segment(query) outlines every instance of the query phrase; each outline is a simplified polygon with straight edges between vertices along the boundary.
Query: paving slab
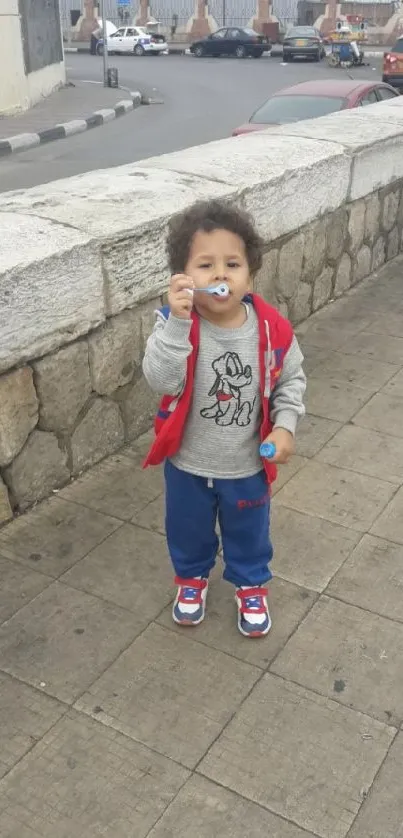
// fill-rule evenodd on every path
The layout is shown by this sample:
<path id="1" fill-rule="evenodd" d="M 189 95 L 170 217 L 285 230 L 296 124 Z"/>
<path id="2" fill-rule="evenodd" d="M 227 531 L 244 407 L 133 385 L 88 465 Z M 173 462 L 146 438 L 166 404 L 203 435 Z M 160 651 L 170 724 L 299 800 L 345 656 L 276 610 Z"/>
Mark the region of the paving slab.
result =
<path id="1" fill-rule="evenodd" d="M 80 591 L 74 590 L 58 582 L 54 582 L 49 587 L 0 627 L 0 669 L 67 703 L 72 703 L 129 644 L 144 627 L 144 621 L 140 615 L 135 615 Z"/>
<path id="2" fill-rule="evenodd" d="M 200 776 L 195 775 L 184 785 L 173 802 L 167 809 L 158 824 L 149 834 L 149 838 L 188 838 L 197 831 L 197 838 L 271 838 L 308 838 L 312 834 L 305 831 L 251 802 L 239 797 L 234 793 Z"/>
<path id="3" fill-rule="evenodd" d="M 375 522 L 371 530 L 371 533 L 397 543 L 403 545 L 403 488 L 400 488 L 391 502 L 386 507 L 381 515 Z"/>
<path id="4" fill-rule="evenodd" d="M 324 377 L 316 377 L 311 376 L 308 380 L 305 402 L 308 413 L 317 416 L 345 423 L 352 419 L 358 412 L 370 399 L 373 393 L 373 389 L 363 388 L 351 383 L 328 379 Z"/>
<path id="5" fill-rule="evenodd" d="M 49 585 L 52 581 L 51 577 L 48 577 L 38 572 L 33 571 L 0 556 L 0 625 L 26 604 Z"/>
<path id="6" fill-rule="evenodd" d="M 300 586 L 320 592 L 324 590 L 333 576 L 350 554 L 360 538 L 360 533 L 320 518 L 304 514 L 280 505 L 276 501 L 273 505 L 272 525 L 271 526 L 274 549 L 273 570 L 282 578 Z"/>
<path id="7" fill-rule="evenodd" d="M 397 438 L 392 436 L 355 425 L 346 425 L 330 440 L 316 456 L 316 460 L 356 471 L 374 478 L 380 478 L 401 485 L 403 481 L 403 438 Z"/>
<path id="8" fill-rule="evenodd" d="M 403 766 L 403 734 L 400 733 L 394 742 L 367 798 L 364 803 L 350 833 L 348 838 L 403 838 L 403 801 L 402 788 Z"/>
<path id="9" fill-rule="evenodd" d="M 206 776 L 323 838 L 345 838 L 362 802 L 362 790 L 370 787 L 396 733 L 393 729 L 362 714 L 357 713 L 328 699 L 271 675 L 264 675 L 201 763 L 198 770 Z"/>
<path id="10" fill-rule="evenodd" d="M 318 516 L 358 531 L 366 532 L 384 509 L 396 491 L 396 485 L 381 480 L 371 481 L 367 476 L 329 465 L 311 461 L 302 472 L 296 474 L 277 495 L 277 503 L 314 516 Z"/>
<path id="11" fill-rule="evenodd" d="M 380 390 L 381 394 L 383 394 L 403 399 L 403 370 L 401 370 Z M 402 318 L 401 321 L 402 324 Z"/>
<path id="12" fill-rule="evenodd" d="M 379 334 L 367 331 L 359 331 L 354 337 L 349 346 L 349 351 L 353 354 L 362 355 L 373 360 L 398 365 L 403 365 L 403 338 L 395 337 L 386 334 Z"/>
<path id="13" fill-rule="evenodd" d="M 359 607 L 398 621 L 403 622 L 403 545 L 398 545 L 388 541 L 365 534 L 362 539 L 336 574 L 327 588 L 327 593 Z"/>
<path id="14" fill-rule="evenodd" d="M 270 599 L 273 627 L 264 643 L 252 643 L 246 638 L 241 643 L 237 625 L 237 612 L 234 595 L 234 588 L 220 577 L 222 573 L 222 565 L 220 559 L 213 573 L 208 596 L 208 617 L 203 625 L 191 627 L 191 638 L 205 645 L 224 652 L 246 662 L 265 669 L 277 654 L 313 605 L 316 596 L 314 592 L 277 578 L 273 579 L 270 585 Z M 168 606 L 156 622 L 171 629 L 183 636 L 184 628 L 173 624 L 171 613 L 171 606 Z M 226 631 L 221 631 L 224 624 Z"/>
<path id="15" fill-rule="evenodd" d="M 165 540 L 162 535 L 127 524 L 116 531 L 62 577 L 62 581 L 69 585 L 139 614 L 146 623 L 155 618 L 174 597 L 173 576 Z"/>
<path id="16" fill-rule="evenodd" d="M 111 515 L 119 519 L 128 521 L 161 493 L 164 489 L 162 470 L 154 468 L 145 470 L 141 468 L 141 458 L 138 452 L 132 452 L 132 457 L 128 453 L 128 448 L 124 452 L 102 462 L 60 492 L 60 497 L 77 504 L 81 504 L 106 515 Z"/>
<path id="17" fill-rule="evenodd" d="M 66 501 L 58 497 L 54 497 L 10 523 L 7 527 L 0 531 L 0 553 L 7 558 L 20 562 L 24 565 L 56 578 L 87 554 L 96 545 L 103 541 L 107 536 L 121 525 L 121 521 Z"/>
<path id="18" fill-rule="evenodd" d="M 367 427 L 396 437 L 403 438 L 403 399 L 383 392 L 373 396 L 361 410 L 354 416 L 354 423 L 363 427 Z"/>
<path id="19" fill-rule="evenodd" d="M 61 719 L 34 749 L 0 785 L 0 835 L 33 838 L 98 838 L 101 834 L 117 838 L 146 838 L 150 829 L 156 822 L 187 779 L 188 772 L 183 768 L 95 721 L 70 712 L 67 717 Z"/>
<path id="20" fill-rule="evenodd" d="M 312 458 L 325 444 L 328 440 L 332 438 L 335 434 L 342 426 L 340 422 L 322 417 L 311 415 L 308 412 L 305 416 L 299 427 L 296 442 L 296 449 L 298 454 L 306 458 Z"/>
<path id="21" fill-rule="evenodd" d="M 399 363 L 389 364 L 352 354 L 346 354 L 340 351 L 331 351 L 325 359 L 320 361 L 312 371 L 312 376 L 327 379 L 333 381 L 348 382 L 362 388 L 376 392 L 391 379 L 399 370 Z"/>
<path id="22" fill-rule="evenodd" d="M 210 745 L 215 740 L 240 703 L 260 676 L 261 670 L 189 639 L 188 635 L 179 635 L 153 623 L 76 703 L 76 708 L 90 714 L 94 714 L 104 723 L 193 769 Z"/>
<path id="23" fill-rule="evenodd" d="M 10 771 L 21 759 L 66 712 L 66 707 L 54 699 L 7 675 L 0 673 L 0 778 Z"/>
<path id="24" fill-rule="evenodd" d="M 309 614 L 272 665 L 272 671 L 284 677 L 392 725 L 399 726 L 403 720 L 403 624 L 330 598 L 323 596 L 314 606 Z"/>

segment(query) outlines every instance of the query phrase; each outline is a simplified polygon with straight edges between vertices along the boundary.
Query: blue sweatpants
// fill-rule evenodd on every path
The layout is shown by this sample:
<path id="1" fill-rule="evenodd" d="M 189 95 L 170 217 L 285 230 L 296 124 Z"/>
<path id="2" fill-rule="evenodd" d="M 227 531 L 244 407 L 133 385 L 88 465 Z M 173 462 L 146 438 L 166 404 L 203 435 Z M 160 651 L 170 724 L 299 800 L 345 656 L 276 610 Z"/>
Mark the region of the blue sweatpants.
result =
<path id="1" fill-rule="evenodd" d="M 169 460 L 165 462 L 166 500 L 166 528 L 168 547 L 176 575 L 184 578 L 207 577 L 215 563 L 218 547 L 218 540 L 215 530 L 217 518 L 220 526 L 225 567 L 224 578 L 236 586 L 247 586 L 254 587 L 268 581 L 272 575 L 268 567 L 273 554 L 269 530 L 270 499 L 266 477 L 263 471 L 251 477 L 238 479 L 217 479 L 211 480 L 190 474 L 175 467 Z"/>

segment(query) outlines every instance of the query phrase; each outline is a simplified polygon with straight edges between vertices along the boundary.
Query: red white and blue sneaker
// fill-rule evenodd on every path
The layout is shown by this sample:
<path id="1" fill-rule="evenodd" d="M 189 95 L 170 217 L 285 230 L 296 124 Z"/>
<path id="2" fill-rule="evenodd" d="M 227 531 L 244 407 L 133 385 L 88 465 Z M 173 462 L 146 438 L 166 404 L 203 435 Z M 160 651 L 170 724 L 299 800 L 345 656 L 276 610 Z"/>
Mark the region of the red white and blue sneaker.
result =
<path id="1" fill-rule="evenodd" d="M 175 577 L 175 584 L 178 585 L 178 591 L 174 601 L 172 613 L 173 619 L 177 624 L 187 626 L 192 626 L 200 624 L 203 620 L 205 616 L 205 607 L 208 588 L 208 579 L 199 577 L 195 578 L 187 578 Z"/>
<path id="2" fill-rule="evenodd" d="M 241 587 L 237 589 L 235 597 L 238 609 L 238 629 L 244 636 L 256 638 L 267 635 L 271 627 L 271 619 L 268 607 L 268 588 L 260 587 Z"/>

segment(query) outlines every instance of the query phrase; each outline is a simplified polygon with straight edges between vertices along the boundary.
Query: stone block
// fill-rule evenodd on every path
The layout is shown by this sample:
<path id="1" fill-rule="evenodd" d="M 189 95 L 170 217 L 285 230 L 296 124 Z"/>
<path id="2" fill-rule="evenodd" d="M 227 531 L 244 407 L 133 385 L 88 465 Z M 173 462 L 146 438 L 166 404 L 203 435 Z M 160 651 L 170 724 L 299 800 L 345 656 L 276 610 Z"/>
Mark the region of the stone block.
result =
<path id="1" fill-rule="evenodd" d="M 365 239 L 372 242 L 378 234 L 380 230 L 380 202 L 378 193 L 374 192 L 365 199 Z"/>
<path id="2" fill-rule="evenodd" d="M 372 271 L 376 271 L 384 264 L 386 256 L 385 249 L 385 241 L 383 236 L 379 236 L 375 243 L 373 247 L 372 258 Z"/>
<path id="3" fill-rule="evenodd" d="M 355 712 L 315 693 L 272 675 L 264 675 L 210 749 L 198 768 L 198 772 L 278 815 L 317 836 L 324 838 L 345 838 L 363 801 L 359 790 L 370 787 L 394 737 L 394 730 L 376 720 Z M 310 648 L 316 649 L 317 638 Z"/>
<path id="4" fill-rule="evenodd" d="M 284 299 L 291 299 L 296 291 L 302 275 L 302 267 L 304 243 L 304 234 L 298 233 L 282 245 L 279 256 L 278 273 L 276 284 L 279 295 Z"/>
<path id="5" fill-rule="evenodd" d="M 347 210 L 343 207 L 338 209 L 328 218 L 327 241 L 326 257 L 330 262 L 335 262 L 339 259 L 345 248 L 348 231 L 348 224 L 349 218 Z"/>
<path id="6" fill-rule="evenodd" d="M 7 488 L 0 477 L 0 524 L 1 524 L 9 520 L 12 516 L 12 511 L 10 503 L 9 496 Z"/>
<path id="7" fill-rule="evenodd" d="M 135 740 L 140 739 L 145 745 L 191 768 L 195 766 L 229 721 L 235 711 L 261 675 L 262 670 L 184 636 L 152 623 L 75 703 L 77 709 L 90 715 L 95 714 L 98 719 Z"/>
<path id="8" fill-rule="evenodd" d="M 158 397 L 151 391 L 144 378 L 140 378 L 123 390 L 121 401 L 119 398 L 125 429 L 125 436 L 127 441 L 132 441 L 149 429 L 153 421 L 158 404 Z"/>
<path id="9" fill-rule="evenodd" d="M 124 444 L 124 428 L 118 404 L 105 399 L 96 399 L 74 432 L 71 438 L 72 465 L 74 475 L 84 468 L 92 465 L 113 452 Z"/>
<path id="10" fill-rule="evenodd" d="M 8 466 L 21 450 L 31 432 L 38 422 L 38 403 L 33 380 L 32 370 L 28 367 L 24 367 L 6 375 L 0 376 L 0 466 Z"/>
<path id="11" fill-rule="evenodd" d="M 57 433 L 64 433 L 74 425 L 80 412 L 91 394 L 91 384 L 88 359 L 88 346 L 86 341 L 79 341 L 62 348 L 54 354 L 49 355 L 34 363 L 35 377 L 35 382 L 40 404 L 40 415 L 39 426 L 42 430 L 53 431 Z"/>
<path id="12" fill-rule="evenodd" d="M 400 733 L 393 743 L 389 752 L 371 789 L 371 793 L 365 800 L 349 834 L 349 838 L 403 838 L 403 797 L 401 793 L 401 778 L 403 774 L 403 733 Z"/>
<path id="13" fill-rule="evenodd" d="M 141 355 L 141 321 L 139 310 L 135 308 L 108 319 L 106 323 L 90 335 L 88 340 L 90 369 L 93 390 L 101 395 L 110 395 L 118 388 L 127 384 L 133 377 L 135 371 L 139 366 Z"/>
<path id="14" fill-rule="evenodd" d="M 300 281 L 297 287 L 297 290 L 293 298 L 289 302 L 290 318 L 293 324 L 299 323 L 309 317 L 312 311 L 312 286 L 305 282 Z"/>
<path id="15" fill-rule="evenodd" d="M 10 491 L 11 499 L 17 506 L 19 510 L 23 510 L 33 503 L 49 495 L 53 489 L 60 487 L 69 479 L 70 473 L 67 464 L 67 455 L 59 446 L 55 434 L 34 430 L 24 447 L 11 464 L 4 471 L 4 476 Z"/>
<path id="16" fill-rule="evenodd" d="M 402 133 L 400 128 L 401 133 L 394 137 L 385 138 L 380 145 L 373 142 L 354 155 L 350 192 L 351 201 L 368 195 L 375 191 L 396 181 L 403 177 L 403 163 L 401 152 Z"/>
<path id="17" fill-rule="evenodd" d="M 313 292 L 313 310 L 315 311 L 323 306 L 330 300 L 332 293 L 334 270 L 332 267 L 325 267 L 319 277 L 316 279 Z"/>
<path id="18" fill-rule="evenodd" d="M 313 415 L 342 422 L 347 422 L 355 415 L 361 406 L 367 402 L 373 392 L 373 388 L 361 388 L 347 382 L 327 379 L 326 376 L 320 377 L 317 371 L 318 377 L 310 377 L 305 400 L 307 411 Z"/>
<path id="19" fill-rule="evenodd" d="M 372 527 L 371 533 L 377 536 L 382 537 L 403 546 L 403 488 L 401 488 L 386 507 L 382 514 Z"/>
<path id="20" fill-rule="evenodd" d="M 2 266 L 0 276 L 0 372 L 26 361 L 49 353 L 89 331 L 104 320 L 104 285 L 98 244 L 91 244 L 87 236 L 70 226 L 54 223 L 47 219 L 16 212 L 1 212 L 1 232 Z"/>
<path id="21" fill-rule="evenodd" d="M 344 253 L 340 261 L 336 274 L 334 290 L 334 296 L 336 297 L 342 295 L 350 288 L 351 282 L 351 257 L 346 253 Z"/>
<path id="22" fill-rule="evenodd" d="M 350 238 L 350 250 L 353 254 L 358 251 L 363 242 L 365 233 L 365 218 L 366 208 L 364 200 L 361 200 L 351 205 L 349 212 L 349 219 L 348 230 Z"/>
<path id="23" fill-rule="evenodd" d="M 45 588 L 50 584 L 51 579 L 43 574 L 30 568 L 24 567 L 18 562 L 9 560 L 4 558 L 0 554 L 0 576 L 1 580 L 0 595 L 0 624 L 9 619 L 12 615 L 23 607 Z M 0 766 L 2 749 L 1 744 L 1 731 L 0 734 Z M 0 712 L 0 731 L 2 717 Z M 1 701 L 1 689 L 0 691 L 0 703 Z"/>
<path id="24" fill-rule="evenodd" d="M 403 438 L 402 405 L 402 400 L 397 392 L 397 395 L 380 393 L 373 396 L 370 401 L 364 405 L 354 418 L 354 422 L 361 427 L 368 428 L 393 437 Z"/>
<path id="25" fill-rule="evenodd" d="M 398 255 L 399 249 L 399 230 L 396 225 L 391 231 L 388 237 L 387 242 L 387 251 L 386 256 L 387 260 L 393 259 Z"/>
<path id="26" fill-rule="evenodd" d="M 353 264 L 352 281 L 354 285 L 369 275 L 371 268 L 371 249 L 364 244 L 358 252 Z"/>
<path id="27" fill-rule="evenodd" d="M 396 223 L 398 213 L 400 196 L 398 190 L 390 191 L 384 196 L 382 212 L 382 227 L 386 232 L 390 232 Z"/>
<path id="28" fill-rule="evenodd" d="M 326 238 L 327 220 L 322 219 L 308 226 L 305 232 L 305 241 L 303 261 L 303 268 L 302 279 L 309 283 L 313 283 L 323 267 L 326 249 Z"/>
<path id="29" fill-rule="evenodd" d="M 262 267 L 254 281 L 254 286 L 255 292 L 259 294 L 267 301 L 273 305 L 277 305 L 276 289 L 275 291 L 279 252 L 277 249 L 273 249 L 264 254 Z"/>
<path id="30" fill-rule="evenodd" d="M 344 467 L 375 478 L 379 477 L 383 479 L 398 485 L 403 484 L 403 440 L 360 427 L 354 424 L 349 424 L 342 428 L 324 447 L 317 455 L 316 459 L 331 465 L 342 463 Z"/>

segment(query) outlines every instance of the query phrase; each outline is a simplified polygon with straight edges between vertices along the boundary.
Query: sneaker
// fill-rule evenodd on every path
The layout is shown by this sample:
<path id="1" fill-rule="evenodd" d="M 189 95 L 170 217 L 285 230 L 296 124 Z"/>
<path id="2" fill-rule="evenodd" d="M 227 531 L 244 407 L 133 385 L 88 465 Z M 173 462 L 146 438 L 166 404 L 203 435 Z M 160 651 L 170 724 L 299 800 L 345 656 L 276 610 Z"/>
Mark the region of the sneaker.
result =
<path id="1" fill-rule="evenodd" d="M 271 620 L 267 600 L 268 592 L 267 588 L 261 587 L 241 587 L 236 590 L 236 600 L 238 608 L 238 629 L 244 636 L 251 637 L 258 637 L 265 636 L 269 631 L 271 627 Z"/>
<path id="2" fill-rule="evenodd" d="M 208 586 L 208 579 L 199 577 L 184 579 L 186 578 L 175 577 L 175 582 L 178 586 L 177 594 L 174 601 L 172 613 L 173 619 L 177 624 L 184 625 L 197 625 L 203 621 L 205 614 L 205 608 Z"/>

